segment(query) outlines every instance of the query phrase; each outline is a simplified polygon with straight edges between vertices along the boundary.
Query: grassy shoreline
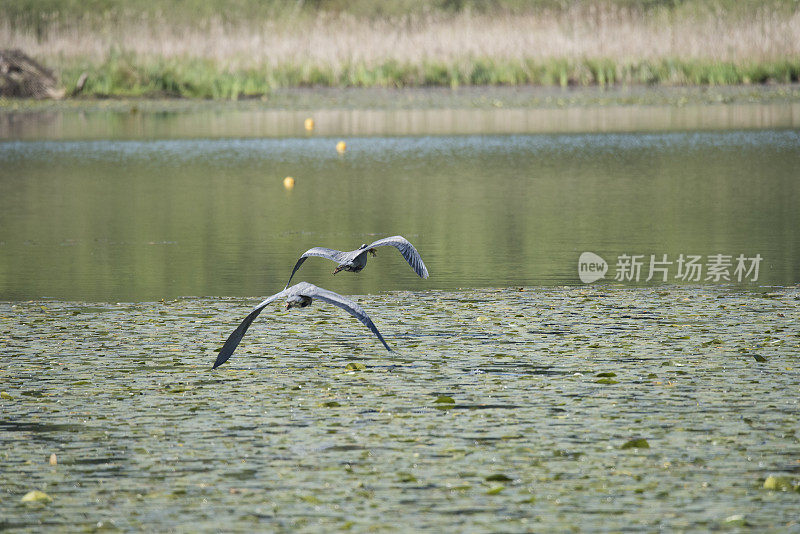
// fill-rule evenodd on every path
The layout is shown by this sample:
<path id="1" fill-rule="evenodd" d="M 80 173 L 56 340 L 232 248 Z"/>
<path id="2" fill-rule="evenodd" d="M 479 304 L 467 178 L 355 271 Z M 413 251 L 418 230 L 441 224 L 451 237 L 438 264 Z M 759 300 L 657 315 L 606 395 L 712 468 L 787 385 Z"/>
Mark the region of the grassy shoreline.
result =
<path id="1" fill-rule="evenodd" d="M 114 0 L 95 0 L 96 12 L 79 3 L 27 0 L 27 9 L 0 9 L 0 48 L 18 47 L 57 72 L 67 93 L 90 97 L 176 97 L 229 100 L 267 96 L 280 89 L 302 87 L 381 87 L 385 88 L 491 86 L 704 86 L 786 84 L 800 81 L 800 6 L 785 0 L 734 3 L 726 0 L 685 0 L 681 2 L 614 0 L 557 2 L 473 1 L 434 3 L 434 11 L 420 11 L 420 2 L 408 0 L 401 11 L 383 18 L 374 10 L 381 4 L 364 1 L 346 9 L 332 1 L 305 2 L 303 9 L 290 10 L 287 3 L 246 0 L 216 0 L 216 8 L 233 7 L 224 18 L 205 9 L 178 21 L 195 4 L 166 3 L 163 11 L 154 11 L 151 3 L 139 1 L 125 7 Z M 80 91 L 74 90 L 83 73 L 87 79 Z M 329 10 L 310 9 L 312 4 Z"/>
<path id="2" fill-rule="evenodd" d="M 62 79 L 66 87 L 75 87 L 75 82 L 84 72 L 89 74 L 80 95 L 99 97 L 177 97 L 233 100 L 270 95 L 277 90 L 296 87 L 383 88 L 484 86 L 514 86 L 523 85 L 564 87 L 583 86 L 607 87 L 616 85 L 715 86 L 764 84 L 768 83 L 789 84 L 800 81 L 800 58 L 757 63 L 711 62 L 700 60 L 662 60 L 654 62 L 620 63 L 610 60 L 495 61 L 484 58 L 452 64 L 433 62 L 399 64 L 395 62 L 373 65 L 363 63 L 347 64 L 337 68 L 319 65 L 279 65 L 266 69 L 243 69 L 235 71 L 221 71 L 215 64 L 200 60 L 139 60 L 135 58 L 123 60 L 113 59 L 86 69 L 76 65 L 62 68 Z"/>

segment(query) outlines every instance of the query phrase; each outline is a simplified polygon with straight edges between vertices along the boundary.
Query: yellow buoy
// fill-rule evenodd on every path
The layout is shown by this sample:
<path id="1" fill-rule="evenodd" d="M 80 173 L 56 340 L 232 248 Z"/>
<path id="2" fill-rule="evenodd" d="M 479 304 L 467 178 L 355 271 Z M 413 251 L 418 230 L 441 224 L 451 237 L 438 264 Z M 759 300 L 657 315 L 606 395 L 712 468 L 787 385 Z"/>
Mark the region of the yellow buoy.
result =
<path id="1" fill-rule="evenodd" d="M 314 120 L 311 118 L 306 118 L 304 122 L 304 126 L 306 131 L 312 131 L 314 128 Z"/>
<path id="2" fill-rule="evenodd" d="M 290 176 L 286 176 L 288 177 L 284 178 L 283 183 L 284 187 L 288 190 L 293 188 L 295 184 L 295 179 Z"/>
<path id="3" fill-rule="evenodd" d="M 339 154 L 344 154 L 346 150 L 346 143 L 343 141 L 339 141 L 336 146 L 336 149 Z"/>

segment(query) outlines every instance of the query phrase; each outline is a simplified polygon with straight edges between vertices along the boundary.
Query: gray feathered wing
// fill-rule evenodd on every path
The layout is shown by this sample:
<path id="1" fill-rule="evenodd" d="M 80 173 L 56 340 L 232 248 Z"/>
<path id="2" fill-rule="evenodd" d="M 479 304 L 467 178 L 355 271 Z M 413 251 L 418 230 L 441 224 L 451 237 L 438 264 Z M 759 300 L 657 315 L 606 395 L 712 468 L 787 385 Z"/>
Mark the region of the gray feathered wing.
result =
<path id="1" fill-rule="evenodd" d="M 283 297 L 289 297 L 295 295 L 301 295 L 322 300 L 343 309 L 355 317 L 372 331 L 390 352 L 392 351 L 365 311 L 356 303 L 334 292 L 326 290 L 305 282 L 301 282 L 270 297 L 259 303 L 228 338 L 220 351 L 212 369 L 219 367 L 230 358 L 252 323 L 267 305 Z"/>
<path id="2" fill-rule="evenodd" d="M 315 247 L 308 250 L 299 258 L 294 267 L 285 288 L 288 288 L 292 278 L 296 272 L 308 257 L 315 256 L 325 258 L 340 264 L 345 255 L 344 252 L 323 247 Z"/>
<path id="3" fill-rule="evenodd" d="M 356 303 L 334 292 L 317 287 L 309 284 L 310 288 L 303 292 L 304 295 L 319 299 L 334 305 L 343 309 L 355 317 L 373 332 L 383 344 L 388 351 L 393 352 L 384 339 L 372 321 L 363 309 Z"/>
<path id="4" fill-rule="evenodd" d="M 393 246 L 398 249 L 404 258 L 416 273 L 422 278 L 428 278 L 429 274 L 427 269 L 419 253 L 411 243 L 403 237 L 398 235 L 381 239 L 374 242 L 366 247 L 369 249 L 381 246 Z"/>
<path id="5" fill-rule="evenodd" d="M 212 369 L 215 369 L 227 361 L 235 350 L 252 323 L 261 312 L 267 305 L 289 293 L 285 290 L 269 297 L 256 306 L 253 310 L 231 334 L 228 338 L 220 351 Z"/>

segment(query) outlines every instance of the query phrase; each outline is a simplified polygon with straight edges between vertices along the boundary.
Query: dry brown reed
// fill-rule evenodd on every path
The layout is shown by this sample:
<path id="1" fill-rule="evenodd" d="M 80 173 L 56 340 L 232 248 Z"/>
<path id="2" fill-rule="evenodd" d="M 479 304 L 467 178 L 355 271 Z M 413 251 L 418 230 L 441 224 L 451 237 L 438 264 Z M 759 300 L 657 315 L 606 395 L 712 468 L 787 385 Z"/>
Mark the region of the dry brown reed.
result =
<path id="1" fill-rule="evenodd" d="M 382 20 L 357 18 L 346 14 L 300 15 L 279 20 L 241 21 L 231 24 L 214 17 L 196 25 L 174 24 L 166 17 L 131 14 L 111 20 L 85 18 L 69 21 L 54 20 L 35 30 L 0 20 L 0 48 L 18 47 L 51 65 L 102 62 L 112 50 L 149 58 L 194 58 L 209 60 L 231 71 L 280 65 L 318 65 L 335 70 L 351 64 L 378 65 L 390 60 L 406 63 L 433 61 L 450 64 L 482 57 L 495 60 L 533 60 L 606 58 L 621 62 L 666 59 L 753 62 L 800 57 L 800 10 L 788 14 L 760 8 L 744 17 L 720 13 L 704 13 L 694 16 L 677 16 L 668 10 L 644 12 L 607 5 L 521 15 L 501 14 L 488 15 L 465 13 L 447 16 L 434 15 Z"/>

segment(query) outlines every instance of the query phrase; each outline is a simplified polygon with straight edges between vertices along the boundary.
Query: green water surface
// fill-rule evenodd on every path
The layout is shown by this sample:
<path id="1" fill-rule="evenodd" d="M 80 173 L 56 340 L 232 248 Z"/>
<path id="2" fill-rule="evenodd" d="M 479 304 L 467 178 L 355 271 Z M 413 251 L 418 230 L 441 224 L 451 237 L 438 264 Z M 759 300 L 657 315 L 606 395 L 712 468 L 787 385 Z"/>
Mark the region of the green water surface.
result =
<path id="1" fill-rule="evenodd" d="M 316 245 L 349 251 L 384 236 L 402 234 L 417 246 L 432 275 L 426 282 L 419 280 L 395 251 L 383 248 L 362 273 L 329 276 L 335 264 L 321 259 L 308 260 L 297 277 L 342 293 L 579 283 L 577 259 L 584 250 L 599 254 L 611 265 L 606 279 L 613 279 L 618 257 L 639 254 L 647 264 L 639 281 L 645 282 L 651 256 L 673 262 L 667 283 L 679 282 L 676 262 L 680 256 L 699 255 L 706 264 L 712 255 L 762 257 L 758 276 L 736 280 L 731 267 L 727 281 L 751 286 L 796 284 L 800 279 L 800 134 L 792 129 L 692 132 L 372 137 L 346 138 L 348 149 L 342 156 L 335 151 L 337 138 L 321 137 L 58 141 L 12 141 L 0 143 L 0 299 L 51 298 L 99 301 L 135 301 L 186 296 L 267 296 L 282 288 L 298 255 Z M 296 179 L 293 190 L 283 188 L 286 175 Z"/>

